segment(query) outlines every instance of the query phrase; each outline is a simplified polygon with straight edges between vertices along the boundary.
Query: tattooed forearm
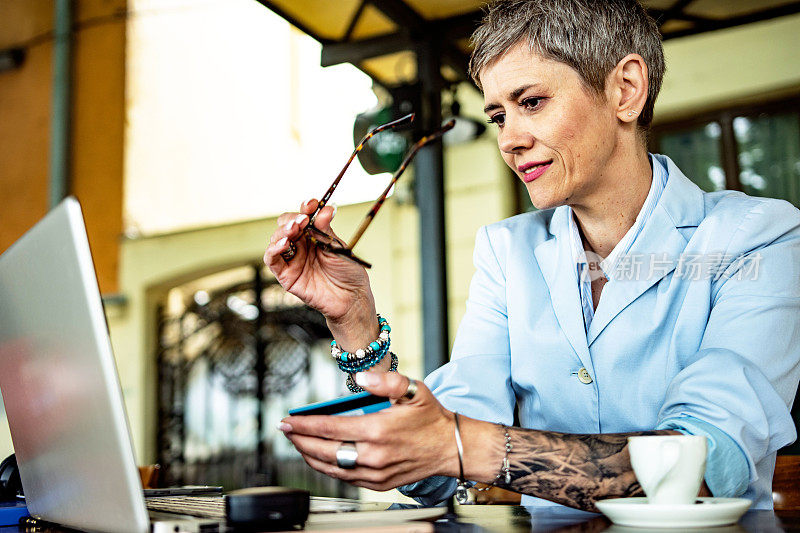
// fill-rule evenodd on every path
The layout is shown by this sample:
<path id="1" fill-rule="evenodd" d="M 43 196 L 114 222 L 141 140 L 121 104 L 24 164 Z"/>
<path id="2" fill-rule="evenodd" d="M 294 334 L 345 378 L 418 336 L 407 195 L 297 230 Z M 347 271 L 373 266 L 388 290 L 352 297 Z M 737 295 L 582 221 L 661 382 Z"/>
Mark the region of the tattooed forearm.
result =
<path id="1" fill-rule="evenodd" d="M 632 470 L 627 447 L 627 437 L 637 435 L 668 434 L 672 431 L 649 431 L 619 434 L 598 434 L 594 435 L 568 434 L 517 428 L 508 428 L 513 448 L 509 456 L 511 483 L 499 485 L 504 488 L 557 502 L 568 506 L 596 512 L 595 501 L 606 498 L 640 496 L 643 492 Z"/>

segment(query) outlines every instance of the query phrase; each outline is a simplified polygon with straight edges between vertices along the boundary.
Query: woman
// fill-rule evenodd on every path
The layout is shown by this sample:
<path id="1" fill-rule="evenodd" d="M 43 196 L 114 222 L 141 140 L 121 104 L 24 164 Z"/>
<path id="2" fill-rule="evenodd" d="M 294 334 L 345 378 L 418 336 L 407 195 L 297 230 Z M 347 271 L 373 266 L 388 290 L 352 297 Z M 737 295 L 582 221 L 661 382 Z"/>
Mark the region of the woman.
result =
<path id="1" fill-rule="evenodd" d="M 771 508 L 771 480 L 776 450 L 796 438 L 789 410 L 800 376 L 800 213 L 787 203 L 729 192 L 703 193 L 668 158 L 646 153 L 646 135 L 665 67 L 658 29 L 636 0 L 502 0 L 492 5 L 476 34 L 470 72 L 484 95 L 486 115 L 496 126 L 501 156 L 525 185 L 537 210 L 480 229 L 475 248 L 476 273 L 450 362 L 417 385 L 389 369 L 389 356 L 355 377 L 359 386 L 399 400 L 390 410 L 357 418 L 289 417 L 280 426 L 313 469 L 378 491 L 395 487 L 422 500 L 437 501 L 452 495 L 458 477 L 497 485 L 523 494 L 523 504 L 561 504 L 593 511 L 598 499 L 641 494 L 627 455 L 626 438 L 631 435 L 680 433 L 706 435 L 710 447 L 703 493 L 751 498 L 755 508 Z M 299 212 L 282 215 L 264 259 L 284 288 L 324 314 L 340 349 L 354 351 L 378 337 L 379 326 L 366 272 L 353 263 L 311 247 L 301 233 L 318 204 L 312 199 Z M 333 211 L 326 206 L 314 221 L 318 228 L 329 232 Z M 521 427 L 511 427 L 516 406 Z"/>

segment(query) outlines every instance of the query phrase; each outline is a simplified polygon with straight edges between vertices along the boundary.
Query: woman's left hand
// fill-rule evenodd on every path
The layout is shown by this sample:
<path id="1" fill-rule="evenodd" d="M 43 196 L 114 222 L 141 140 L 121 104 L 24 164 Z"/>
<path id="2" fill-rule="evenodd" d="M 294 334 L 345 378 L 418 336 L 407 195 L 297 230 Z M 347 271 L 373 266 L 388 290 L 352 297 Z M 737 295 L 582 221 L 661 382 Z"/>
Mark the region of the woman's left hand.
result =
<path id="1" fill-rule="evenodd" d="M 311 467 L 325 474 L 369 489 L 383 491 L 426 478 L 432 475 L 458 475 L 458 461 L 454 439 L 454 416 L 441 405 L 422 381 L 416 379 L 417 391 L 411 400 L 402 398 L 408 389 L 409 378 L 395 372 L 386 373 L 364 372 L 359 375 L 362 387 L 374 394 L 391 398 L 394 406 L 376 413 L 360 416 L 295 416 L 284 419 L 279 427 Z M 336 453 L 342 442 L 355 442 L 357 454 L 356 466 L 350 470 L 337 466 Z"/>

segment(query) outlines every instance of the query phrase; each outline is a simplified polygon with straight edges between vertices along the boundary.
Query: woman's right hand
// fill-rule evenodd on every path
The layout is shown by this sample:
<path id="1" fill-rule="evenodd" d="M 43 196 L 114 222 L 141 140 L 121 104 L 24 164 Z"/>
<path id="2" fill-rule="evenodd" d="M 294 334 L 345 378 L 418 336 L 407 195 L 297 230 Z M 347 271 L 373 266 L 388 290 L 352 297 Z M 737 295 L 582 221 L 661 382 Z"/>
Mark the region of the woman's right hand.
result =
<path id="1" fill-rule="evenodd" d="M 322 251 L 303 235 L 303 229 L 309 224 L 309 216 L 315 212 L 318 202 L 315 198 L 301 205 L 300 212 L 284 213 L 278 219 L 278 228 L 272 235 L 263 260 L 284 289 L 324 315 L 333 334 L 342 349 L 351 350 L 361 348 L 377 337 L 378 328 L 374 300 L 366 270 L 360 265 L 348 259 Z M 335 209 L 331 206 L 326 206 L 316 215 L 315 228 L 334 236 L 330 225 Z M 291 241 L 296 246 L 296 254 L 288 262 L 280 255 L 288 252 Z"/>

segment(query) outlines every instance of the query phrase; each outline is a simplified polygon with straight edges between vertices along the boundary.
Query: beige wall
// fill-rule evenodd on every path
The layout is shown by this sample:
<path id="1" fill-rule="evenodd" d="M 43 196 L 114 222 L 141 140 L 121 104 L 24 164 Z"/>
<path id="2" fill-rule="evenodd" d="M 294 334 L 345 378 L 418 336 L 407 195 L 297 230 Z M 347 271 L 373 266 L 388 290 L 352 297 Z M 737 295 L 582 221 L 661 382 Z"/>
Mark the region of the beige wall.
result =
<path id="1" fill-rule="evenodd" d="M 0 73 L 0 144 L 3 148 L 0 152 L 0 197 L 2 201 L 0 212 L 0 252 L 4 251 L 41 217 L 48 210 L 48 162 L 50 106 L 52 79 L 52 40 L 31 40 L 52 30 L 53 13 L 51 0 L 11 0 L 0 2 L 0 49 L 20 46 L 30 42 L 22 68 Z"/>
<path id="2" fill-rule="evenodd" d="M 69 191 L 82 202 L 101 289 L 105 293 L 115 292 L 117 288 L 118 241 L 122 220 L 122 146 L 124 103 L 124 56 L 126 0 L 83 0 L 75 3 L 73 34 L 73 85 L 71 166 Z M 0 216 L 0 253 L 9 246 L 46 213 L 49 207 L 48 185 L 53 59 L 53 0 L 2 0 L 0 4 L 0 48 L 25 47 L 27 56 L 20 69 L 0 73 L 0 170 L 0 196 L 3 200 Z"/>
<path id="3" fill-rule="evenodd" d="M 127 0 L 82 0 L 73 3 L 77 6 L 75 17 L 77 28 L 74 34 L 72 146 L 69 191 L 81 201 L 101 291 L 105 294 L 118 292 L 119 240 L 122 232 L 123 142 L 125 127 L 125 52 Z"/>
<path id="4" fill-rule="evenodd" d="M 755 102 L 778 96 L 800 93 L 800 14 L 669 41 L 664 45 L 667 64 L 667 72 L 656 108 L 656 122 L 689 116 L 696 112 L 748 102 Z"/>

